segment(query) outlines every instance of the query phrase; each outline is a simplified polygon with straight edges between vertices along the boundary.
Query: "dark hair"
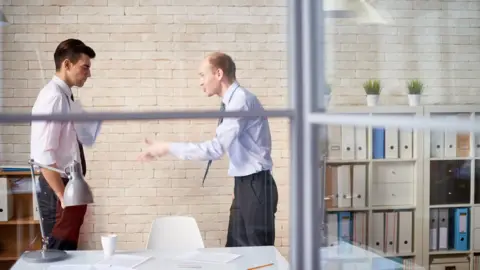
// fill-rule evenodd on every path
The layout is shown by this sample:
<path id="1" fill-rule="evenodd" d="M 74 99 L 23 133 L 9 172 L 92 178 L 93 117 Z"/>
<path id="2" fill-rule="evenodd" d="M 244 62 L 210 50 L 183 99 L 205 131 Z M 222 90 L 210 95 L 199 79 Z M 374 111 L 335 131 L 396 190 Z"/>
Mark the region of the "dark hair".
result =
<path id="1" fill-rule="evenodd" d="M 232 81 L 236 79 L 236 66 L 234 62 L 230 56 L 224 53 L 220 52 L 215 52 L 209 55 L 209 59 L 210 65 L 211 65 L 215 68 L 221 69 L 226 76 L 230 81 Z"/>
<path id="2" fill-rule="evenodd" d="M 62 62 L 67 59 L 74 64 L 76 63 L 82 54 L 84 54 L 93 59 L 96 55 L 95 51 L 90 47 L 86 45 L 81 41 L 77 39 L 67 39 L 60 43 L 57 47 L 54 53 L 55 67 L 57 71 L 61 69 Z"/>

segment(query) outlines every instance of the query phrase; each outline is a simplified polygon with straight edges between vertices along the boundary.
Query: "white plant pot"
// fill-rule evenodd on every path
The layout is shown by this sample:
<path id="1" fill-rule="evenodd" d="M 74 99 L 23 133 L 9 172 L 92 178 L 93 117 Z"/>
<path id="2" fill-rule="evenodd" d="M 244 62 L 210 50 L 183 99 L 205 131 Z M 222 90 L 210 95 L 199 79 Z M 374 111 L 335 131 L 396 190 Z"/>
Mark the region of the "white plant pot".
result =
<path id="1" fill-rule="evenodd" d="M 324 95 L 324 107 L 327 108 L 329 107 L 329 104 L 331 99 L 331 95 L 327 94 L 328 95 Z"/>
<path id="2" fill-rule="evenodd" d="M 410 106 L 419 106 L 420 104 L 420 95 L 416 94 L 408 94 L 408 101 Z"/>
<path id="3" fill-rule="evenodd" d="M 379 95 L 367 95 L 367 106 L 371 106 L 369 107 L 376 106 L 378 103 Z"/>

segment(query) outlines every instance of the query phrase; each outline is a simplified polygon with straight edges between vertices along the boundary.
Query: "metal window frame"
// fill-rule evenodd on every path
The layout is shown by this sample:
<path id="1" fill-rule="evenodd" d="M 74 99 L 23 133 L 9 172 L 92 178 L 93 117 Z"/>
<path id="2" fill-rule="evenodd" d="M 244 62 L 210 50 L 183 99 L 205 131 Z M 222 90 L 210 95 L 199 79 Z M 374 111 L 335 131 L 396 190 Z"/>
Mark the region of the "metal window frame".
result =
<path id="1" fill-rule="evenodd" d="M 288 42 L 288 69 L 290 104 L 292 109 L 278 110 L 267 110 L 263 112 L 229 112 L 207 111 L 173 111 L 133 113 L 98 113 L 59 115 L 10 114 L 0 113 L 0 123 L 12 123 L 50 120 L 55 121 L 95 121 L 179 119 L 197 119 L 204 118 L 264 116 L 271 117 L 290 118 L 291 150 L 290 209 L 290 269 L 312 270 L 321 269 L 320 260 L 320 248 L 323 241 L 323 233 L 321 229 L 324 222 L 324 169 L 321 165 L 325 157 L 326 135 L 326 126 L 313 123 L 314 114 L 325 111 L 323 99 L 323 95 L 325 88 L 324 61 L 324 25 L 323 0 L 288 0 L 287 8 Z"/>

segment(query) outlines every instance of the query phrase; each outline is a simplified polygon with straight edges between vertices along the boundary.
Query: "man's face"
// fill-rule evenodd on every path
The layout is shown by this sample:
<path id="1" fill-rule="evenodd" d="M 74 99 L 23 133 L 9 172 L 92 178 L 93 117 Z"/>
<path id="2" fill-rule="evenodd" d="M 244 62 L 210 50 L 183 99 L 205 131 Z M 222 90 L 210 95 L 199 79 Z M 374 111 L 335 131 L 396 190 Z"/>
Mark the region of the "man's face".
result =
<path id="1" fill-rule="evenodd" d="M 69 81 L 73 86 L 82 87 L 85 83 L 87 79 L 91 76 L 90 69 L 91 63 L 90 59 L 87 55 L 83 54 L 81 56 L 75 64 L 71 63 L 71 62 L 67 64 L 67 68 L 66 73 Z"/>
<path id="2" fill-rule="evenodd" d="M 200 81 L 200 85 L 202 89 L 207 95 L 209 97 L 220 94 L 221 86 L 220 82 L 222 77 L 221 70 L 212 67 L 210 64 L 208 59 L 205 59 L 200 66 L 199 71 Z"/>

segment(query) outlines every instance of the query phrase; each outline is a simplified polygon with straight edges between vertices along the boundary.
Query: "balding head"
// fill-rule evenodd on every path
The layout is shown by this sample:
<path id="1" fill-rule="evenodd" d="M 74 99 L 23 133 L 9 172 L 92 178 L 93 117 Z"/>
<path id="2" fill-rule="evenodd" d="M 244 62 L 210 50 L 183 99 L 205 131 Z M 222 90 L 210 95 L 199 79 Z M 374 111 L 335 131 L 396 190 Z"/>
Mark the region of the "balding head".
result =
<path id="1" fill-rule="evenodd" d="M 218 69 L 222 71 L 223 75 L 227 78 L 229 83 L 231 83 L 236 80 L 236 66 L 234 62 L 230 56 L 224 53 L 220 52 L 215 52 L 208 55 L 207 55 L 206 59 L 211 66 L 214 72 Z"/>
<path id="2" fill-rule="evenodd" d="M 234 62 L 230 56 L 224 53 L 220 52 L 215 52 L 206 56 L 201 65 L 199 69 L 200 80 L 200 84 L 203 90 L 208 96 L 217 95 L 222 96 L 230 84 L 231 85 L 236 79 L 236 66 Z"/>

